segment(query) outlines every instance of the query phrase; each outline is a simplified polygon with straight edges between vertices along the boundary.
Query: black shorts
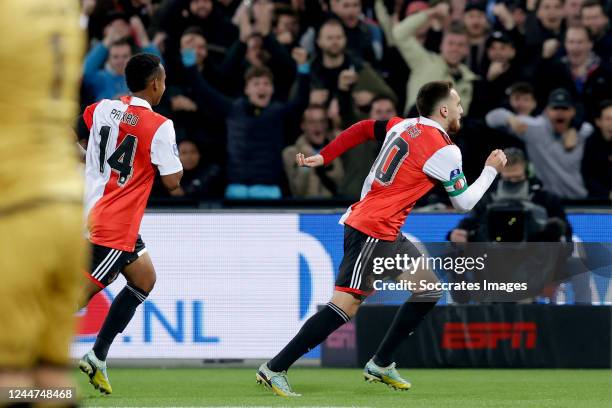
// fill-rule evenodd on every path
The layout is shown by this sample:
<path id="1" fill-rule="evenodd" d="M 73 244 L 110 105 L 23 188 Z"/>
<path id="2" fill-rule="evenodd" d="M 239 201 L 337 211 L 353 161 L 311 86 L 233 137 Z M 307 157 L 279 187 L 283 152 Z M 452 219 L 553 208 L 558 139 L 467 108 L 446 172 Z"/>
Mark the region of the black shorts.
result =
<path id="1" fill-rule="evenodd" d="M 401 232 L 395 241 L 384 241 L 369 236 L 345 224 L 344 239 L 344 254 L 335 283 L 335 290 L 366 296 L 370 295 L 374 289 L 374 281 L 380 279 L 393 279 L 401 274 L 403 270 L 386 268 L 384 272 L 380 273 L 380 264 L 377 269 L 378 273 L 374 273 L 374 259 L 379 258 L 394 258 L 398 255 L 402 256 L 406 255 L 411 258 L 421 257 L 421 253 Z"/>
<path id="2" fill-rule="evenodd" d="M 133 262 L 146 252 L 146 248 L 144 243 L 139 235 L 136 241 L 134 251 L 131 252 L 123 251 L 95 244 L 92 244 L 92 251 L 91 266 L 89 274 L 90 278 L 100 287 L 105 287 L 112 283 L 125 266 Z"/>

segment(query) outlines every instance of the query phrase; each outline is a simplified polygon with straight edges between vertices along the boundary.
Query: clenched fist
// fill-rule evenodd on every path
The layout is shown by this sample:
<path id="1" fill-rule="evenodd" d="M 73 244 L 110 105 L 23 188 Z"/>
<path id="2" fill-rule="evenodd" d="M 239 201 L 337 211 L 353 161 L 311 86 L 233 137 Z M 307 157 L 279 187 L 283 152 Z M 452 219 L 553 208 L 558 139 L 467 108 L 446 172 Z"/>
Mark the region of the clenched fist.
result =
<path id="1" fill-rule="evenodd" d="M 291 54 L 293 58 L 298 66 L 303 64 L 307 62 L 308 60 L 308 53 L 306 49 L 299 47 L 297 47 L 293 49 Z"/>
<path id="2" fill-rule="evenodd" d="M 491 152 L 485 163 L 485 166 L 490 166 L 496 169 L 499 174 L 506 164 L 507 160 L 505 153 L 501 149 L 496 149 Z"/>

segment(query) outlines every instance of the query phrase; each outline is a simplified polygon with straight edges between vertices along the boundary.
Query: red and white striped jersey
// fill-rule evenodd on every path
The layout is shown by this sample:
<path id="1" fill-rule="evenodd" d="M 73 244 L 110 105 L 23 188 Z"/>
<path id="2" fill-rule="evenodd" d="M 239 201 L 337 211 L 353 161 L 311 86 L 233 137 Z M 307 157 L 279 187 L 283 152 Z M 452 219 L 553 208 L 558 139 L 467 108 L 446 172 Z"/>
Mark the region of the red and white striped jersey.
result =
<path id="1" fill-rule="evenodd" d="M 86 159 L 85 214 L 87 218 L 89 240 L 95 244 L 124 251 L 133 251 L 140 225 L 155 177 L 155 166 L 162 176 L 176 173 L 182 170 L 175 139 L 175 134 L 172 121 L 157 113 L 153 112 L 149 103 L 141 98 L 130 96 L 125 96 L 118 100 L 105 99 L 86 108 L 82 117 L 90 131 Z"/>
<path id="2" fill-rule="evenodd" d="M 435 185 L 436 181 L 441 181 L 451 197 L 462 193 L 468 187 L 461 170 L 462 164 L 461 153 L 458 147 L 452 143 L 446 132 L 436 121 L 423 117 L 404 119 L 395 117 L 385 122 L 369 120 L 358 123 L 341 134 L 321 152 L 326 164 L 351 147 L 368 139 L 377 139 L 383 142 L 381 150 L 372 166 L 363 186 L 360 201 L 352 205 L 343 216 L 340 221 L 370 236 L 383 240 L 392 241 L 396 239 L 408 215 L 418 199 L 424 195 Z"/>

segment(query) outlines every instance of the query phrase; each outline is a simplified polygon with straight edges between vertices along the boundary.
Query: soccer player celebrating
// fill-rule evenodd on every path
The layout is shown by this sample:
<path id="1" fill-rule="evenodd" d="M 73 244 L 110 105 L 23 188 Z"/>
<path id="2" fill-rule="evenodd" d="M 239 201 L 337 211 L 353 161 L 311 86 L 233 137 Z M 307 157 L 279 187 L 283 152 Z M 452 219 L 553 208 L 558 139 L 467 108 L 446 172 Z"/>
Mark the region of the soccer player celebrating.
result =
<path id="1" fill-rule="evenodd" d="M 182 166 L 179 160 L 172 121 L 152 111 L 151 106 L 159 103 L 165 90 L 165 71 L 157 56 L 150 54 L 137 54 L 129 60 L 125 71 L 127 86 L 133 94 L 116 100 L 105 99 L 86 108 L 83 118 L 90 132 L 87 149 L 86 170 L 85 211 L 88 217 L 89 239 L 93 247 L 92 262 L 86 289 L 87 300 L 114 281 L 120 271 L 125 277 L 128 285 L 115 297 L 93 347 L 79 362 L 79 368 L 89 376 L 91 384 L 103 393 L 110 394 L 112 390 L 106 371 L 106 358 L 111 344 L 117 334 L 122 332 L 134 315 L 137 306 L 143 302 L 153 288 L 156 277 L 154 268 L 145 246 L 138 233 L 157 167 L 164 185 L 170 190 L 178 189 L 182 173 Z"/>
<path id="2" fill-rule="evenodd" d="M 287 379 L 286 372 L 297 359 L 322 342 L 334 331 L 355 315 L 361 303 L 373 290 L 374 275 L 369 264 L 374 255 L 393 257 L 397 254 L 407 254 L 411 257 L 418 257 L 421 253 L 401 234 L 400 229 L 416 201 L 430 190 L 437 180 L 443 184 L 454 207 L 461 211 L 469 211 L 482 197 L 506 162 L 505 154 L 500 150 L 494 150 L 487 159 L 482 173 L 469 187 L 462 172 L 462 157 L 459 148 L 451 142 L 447 132 L 458 132 L 463 111 L 459 95 L 450 82 L 441 81 L 425 84 L 419 91 L 416 103 L 420 117 L 407 119 L 393 118 L 387 121 L 364 120 L 355 124 L 343 132 L 318 154 L 307 158 L 298 153 L 296 159 L 299 165 L 309 167 L 323 166 L 353 147 L 368 140 L 378 140 L 384 144 L 364 183 L 360 201 L 350 207 L 339 222 L 345 226 L 344 253 L 332 298 L 326 306 L 305 322 L 298 334 L 270 361 L 261 365 L 256 374 L 256 380 L 282 396 L 300 396 L 293 392 Z M 365 380 L 387 384 L 396 389 L 408 390 L 412 385 L 400 376 L 392 359 L 392 354 L 401 342 L 414 330 L 441 297 L 441 291 L 414 291 L 408 301 L 401 306 L 376 353 L 364 368 Z M 429 269 L 419 269 L 407 279 L 418 281 L 437 282 L 435 274 Z M 407 276 L 406 271 L 396 271 L 395 278 Z"/>

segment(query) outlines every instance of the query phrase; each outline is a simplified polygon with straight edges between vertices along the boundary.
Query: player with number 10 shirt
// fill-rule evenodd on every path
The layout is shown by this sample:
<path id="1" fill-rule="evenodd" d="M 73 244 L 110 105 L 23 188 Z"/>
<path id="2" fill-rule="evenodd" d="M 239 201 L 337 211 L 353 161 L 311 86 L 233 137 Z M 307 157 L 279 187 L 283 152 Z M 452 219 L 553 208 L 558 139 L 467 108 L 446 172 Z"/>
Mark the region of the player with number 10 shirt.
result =
<path id="1" fill-rule="evenodd" d="M 480 199 L 507 160 L 500 150 L 493 151 L 487 160 L 479 178 L 469 187 L 463 175 L 461 153 L 448 136 L 448 132 L 458 132 L 463 111 L 459 95 L 450 82 L 440 81 L 426 84 L 418 91 L 417 108 L 421 116 L 407 119 L 395 118 L 388 121 L 365 120 L 355 124 L 340 134 L 318 154 L 307 158 L 300 152 L 296 158 L 298 165 L 312 167 L 326 165 L 346 151 L 369 140 L 377 140 L 382 146 L 363 185 L 360 201 L 352 205 L 340 220 L 344 227 L 344 252 L 331 301 L 305 322 L 298 334 L 270 361 L 261 365 L 256 374 L 256 380 L 282 396 L 299 396 L 290 387 L 286 373 L 292 364 L 305 353 L 324 341 L 327 336 L 354 316 L 363 300 L 373 292 L 374 281 L 388 278 L 427 283 L 426 287 L 434 287 L 438 280 L 434 272 L 423 267 L 410 270 L 389 269 L 382 275 L 373 274 L 372 260 L 406 255 L 413 259 L 422 255 L 400 230 L 417 200 L 425 194 L 439 181 L 444 186 L 454 207 L 463 211 L 470 210 Z M 374 356 L 365 366 L 363 376 L 368 381 L 384 383 L 396 389 L 406 390 L 412 385 L 400 376 L 393 361 L 393 354 L 402 340 L 412 333 L 443 294 L 438 290 L 415 290 L 401 307 Z"/>

